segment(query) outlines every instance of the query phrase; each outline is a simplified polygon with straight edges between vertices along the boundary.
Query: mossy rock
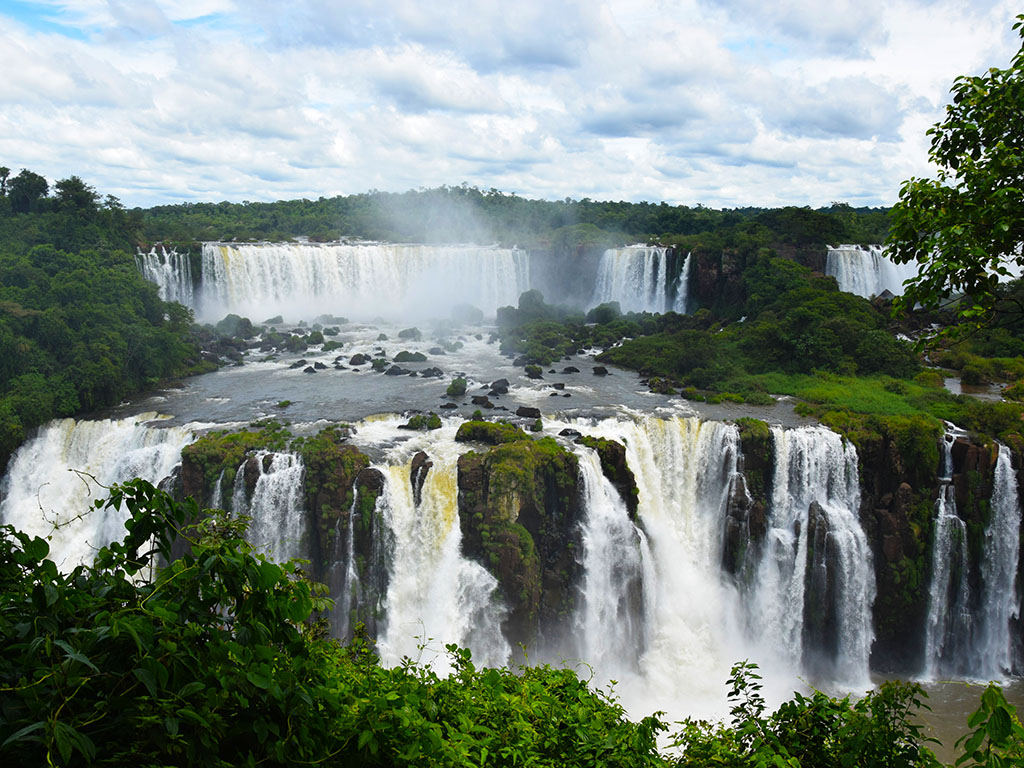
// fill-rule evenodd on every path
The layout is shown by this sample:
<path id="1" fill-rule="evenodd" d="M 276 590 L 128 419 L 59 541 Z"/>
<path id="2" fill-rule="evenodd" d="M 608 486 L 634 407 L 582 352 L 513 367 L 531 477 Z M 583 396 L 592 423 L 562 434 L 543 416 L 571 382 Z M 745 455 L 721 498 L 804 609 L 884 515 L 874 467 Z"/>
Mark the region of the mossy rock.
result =
<path id="1" fill-rule="evenodd" d="M 471 420 L 461 424 L 454 439 L 458 442 L 480 442 L 492 445 L 499 445 L 521 440 L 531 440 L 528 434 L 518 427 L 502 422 L 491 422 L 476 420 Z"/>

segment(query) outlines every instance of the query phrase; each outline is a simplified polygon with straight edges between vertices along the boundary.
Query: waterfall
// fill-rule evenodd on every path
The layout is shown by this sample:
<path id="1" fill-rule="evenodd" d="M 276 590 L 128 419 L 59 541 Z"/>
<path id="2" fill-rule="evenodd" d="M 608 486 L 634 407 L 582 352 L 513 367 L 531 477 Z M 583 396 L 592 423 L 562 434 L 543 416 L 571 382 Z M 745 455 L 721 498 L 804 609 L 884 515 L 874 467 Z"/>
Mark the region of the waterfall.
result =
<path id="1" fill-rule="evenodd" d="M 936 501 L 929 601 L 925 630 L 925 643 L 923 679 L 936 680 L 945 675 L 955 676 L 969 674 L 970 644 L 973 630 L 968 573 L 967 529 L 956 508 L 955 487 L 952 481 L 952 444 L 960 431 L 947 423 L 947 430 L 942 441 L 942 464 L 940 470 L 940 492 Z"/>
<path id="2" fill-rule="evenodd" d="M 875 594 L 871 552 L 857 516 L 860 500 L 856 450 L 828 428 L 818 426 L 787 430 L 772 427 L 776 458 L 771 506 L 762 557 L 749 605 L 749 630 L 763 638 L 781 663 L 797 671 L 803 666 L 851 684 L 868 683 L 868 660 L 873 636 L 871 609 Z"/>
<path id="3" fill-rule="evenodd" d="M 247 514 L 252 518 L 246 537 L 258 551 L 279 562 L 308 556 L 308 520 L 302 504 L 302 479 L 304 467 L 299 456 L 288 453 L 260 452 L 246 461 L 236 478 L 233 515 Z M 255 466 L 258 473 L 250 499 L 246 500 L 245 465 Z"/>
<path id="4" fill-rule="evenodd" d="M 596 285 L 592 301 L 592 306 L 610 302 L 618 302 L 623 312 L 665 312 L 668 299 L 667 278 L 670 248 L 659 246 L 638 245 L 606 250 L 600 261 Z"/>
<path id="5" fill-rule="evenodd" d="M 123 536 L 127 510 L 91 509 L 93 499 L 106 497 L 106 487 L 138 477 L 156 484 L 169 475 L 180 461 L 181 450 L 195 438 L 187 427 L 159 427 L 157 413 L 147 413 L 120 420 L 88 420 L 62 419 L 49 422 L 15 452 L 0 489 L 0 520 L 30 534 L 50 538 L 52 556 L 63 569 L 91 561 L 99 548 Z"/>
<path id="6" fill-rule="evenodd" d="M 916 263 L 896 264 L 887 257 L 882 246 L 838 245 L 827 250 L 826 274 L 836 277 L 840 290 L 870 298 L 880 294 L 886 290 L 895 295 L 901 295 L 903 291 L 903 282 L 917 275 L 917 267 Z"/>
<path id="7" fill-rule="evenodd" d="M 446 315 L 457 304 L 472 304 L 492 316 L 499 306 L 516 304 L 521 293 L 529 288 L 529 255 L 521 249 L 466 245 L 452 246 L 400 245 L 375 243 L 343 244 L 280 243 L 238 244 L 204 243 L 202 257 L 202 295 L 196 313 L 213 320 L 231 312 L 258 319 L 279 314 L 289 318 L 311 318 L 325 313 L 370 318 L 385 316 L 400 318 Z"/>
<path id="8" fill-rule="evenodd" d="M 650 708 L 650 700 L 668 708 L 689 701 L 713 702 L 721 698 L 721 683 L 735 658 L 744 658 L 746 648 L 736 634 L 736 592 L 722 577 L 720 566 L 722 533 L 728 497 L 736 475 L 739 446 L 738 433 L 733 425 L 690 418 L 660 418 L 644 416 L 628 420 L 603 420 L 588 430 L 598 435 L 617 440 L 626 447 L 627 462 L 635 474 L 639 494 L 640 546 L 643 580 L 643 646 L 638 658 L 639 673 L 622 681 L 624 698 Z"/>
<path id="9" fill-rule="evenodd" d="M 1019 616 L 1020 600 L 1016 584 L 1019 553 L 1021 514 L 1016 475 L 1012 467 L 1010 450 L 1000 443 L 995 472 L 994 485 L 991 502 L 991 518 L 985 532 L 981 566 L 982 593 L 978 621 L 978 642 L 975 672 L 982 679 L 1003 679 L 1012 671 L 1012 641 L 1010 631 L 1010 620 Z"/>
<path id="10" fill-rule="evenodd" d="M 447 669 L 447 660 L 441 652 L 445 643 L 457 643 L 471 650 L 477 665 L 500 666 L 508 662 L 511 649 L 500 631 L 505 609 L 494 598 L 498 581 L 481 565 L 461 556 L 461 531 L 458 518 L 457 460 L 461 447 L 453 442 L 454 426 L 450 426 L 431 447 L 432 466 L 424 482 L 419 505 L 415 502 L 410 475 L 411 461 L 378 465 L 386 480 L 380 502 L 394 542 L 393 562 L 384 604 L 387 623 L 378 643 L 383 660 L 393 665 L 405 657 L 432 661 L 441 672 Z M 395 458 L 406 458 L 403 450 Z"/>
<path id="11" fill-rule="evenodd" d="M 626 506 L 618 493 L 603 473 L 596 451 L 583 447 L 578 452 L 586 518 L 583 527 L 583 564 L 585 576 L 582 587 L 583 604 L 576 621 L 579 643 L 579 656 L 598 671 L 602 679 L 622 679 L 624 675 L 636 673 L 636 662 L 643 648 L 642 603 L 643 564 L 641 560 L 641 534 L 630 520 Z"/>
<path id="12" fill-rule="evenodd" d="M 136 253 L 136 264 L 145 279 L 157 284 L 160 298 L 165 301 L 177 302 L 190 307 L 194 306 L 193 285 L 189 253 L 180 254 L 176 251 L 154 246 L 148 253 Z"/>
<path id="13" fill-rule="evenodd" d="M 672 308 L 676 313 L 685 314 L 688 308 L 688 298 L 692 253 L 688 252 L 681 269 L 676 290 L 676 297 Z"/>

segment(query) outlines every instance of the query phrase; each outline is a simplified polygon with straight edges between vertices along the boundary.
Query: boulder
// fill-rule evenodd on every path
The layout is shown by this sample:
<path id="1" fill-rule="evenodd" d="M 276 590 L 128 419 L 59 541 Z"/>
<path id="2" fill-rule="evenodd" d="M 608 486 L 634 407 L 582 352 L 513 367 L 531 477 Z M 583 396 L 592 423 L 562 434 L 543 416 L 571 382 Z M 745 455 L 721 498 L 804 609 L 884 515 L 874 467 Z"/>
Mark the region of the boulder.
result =
<path id="1" fill-rule="evenodd" d="M 540 410 L 537 407 L 521 406 L 516 409 L 516 415 L 520 417 L 534 419 L 541 418 L 542 415 Z"/>

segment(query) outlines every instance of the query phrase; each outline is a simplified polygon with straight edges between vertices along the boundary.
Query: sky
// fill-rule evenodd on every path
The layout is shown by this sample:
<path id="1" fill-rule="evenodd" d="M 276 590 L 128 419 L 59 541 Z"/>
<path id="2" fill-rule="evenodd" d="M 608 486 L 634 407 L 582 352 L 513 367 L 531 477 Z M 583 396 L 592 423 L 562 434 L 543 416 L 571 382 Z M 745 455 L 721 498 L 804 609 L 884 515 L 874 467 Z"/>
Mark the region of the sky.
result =
<path id="1" fill-rule="evenodd" d="M 1021 42 L 1011 25 L 1020 9 L 1010 0 L 514 0 L 0 0 L 0 166 L 31 169 L 53 181 L 73 174 L 131 207 L 194 201 L 266 201 L 465 184 L 533 198 L 653 201 L 715 207 L 894 203 L 906 178 L 931 175 L 926 130 L 941 119 L 954 78 L 1008 65 Z"/>

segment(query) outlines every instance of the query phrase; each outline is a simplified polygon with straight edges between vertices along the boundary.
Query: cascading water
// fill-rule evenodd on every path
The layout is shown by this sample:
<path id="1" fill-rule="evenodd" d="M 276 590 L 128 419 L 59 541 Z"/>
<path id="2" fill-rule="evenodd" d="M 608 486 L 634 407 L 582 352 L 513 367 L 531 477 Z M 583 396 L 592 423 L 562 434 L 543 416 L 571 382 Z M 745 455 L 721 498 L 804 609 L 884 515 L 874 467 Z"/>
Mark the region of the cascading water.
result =
<path id="1" fill-rule="evenodd" d="M 492 316 L 500 305 L 516 305 L 519 295 L 529 287 L 529 255 L 521 249 L 465 245 L 453 246 L 400 245 L 373 243 L 345 244 L 230 244 L 204 243 L 202 258 L 202 296 L 195 308 L 200 315 L 216 319 L 229 312 L 260 319 L 279 314 L 291 318 L 312 318 L 326 313 L 367 318 L 388 317 L 446 316 L 452 307 L 460 303 L 471 304 Z"/>
<path id="2" fill-rule="evenodd" d="M 626 448 L 627 463 L 634 471 L 639 493 L 640 547 L 643 576 L 643 633 L 634 633 L 644 644 L 635 651 L 639 673 L 621 680 L 624 699 L 649 708 L 651 700 L 664 707 L 677 708 L 681 702 L 701 701 L 712 707 L 707 714 L 718 711 L 721 686 L 733 661 L 750 655 L 736 630 L 736 592 L 720 575 L 721 541 L 727 502 L 736 473 L 739 444 L 738 433 L 733 425 L 690 418 L 658 418 L 646 416 L 628 420 L 605 420 L 587 428 L 590 432 L 621 442 Z"/>
<path id="3" fill-rule="evenodd" d="M 484 567 L 462 556 L 460 549 L 461 533 L 458 517 L 457 458 L 465 448 L 453 441 L 457 423 L 451 422 L 428 437 L 403 443 L 378 468 L 384 476 L 384 489 L 380 501 L 383 517 L 393 539 L 392 566 L 384 606 L 387 624 L 379 636 L 379 647 L 383 660 L 394 665 L 406 656 L 434 662 L 439 670 L 447 670 L 447 659 L 440 652 L 444 644 L 457 643 L 470 649 L 479 665 L 499 666 L 507 663 L 512 650 L 500 631 L 505 611 L 495 598 L 497 581 Z M 421 447 L 428 450 L 433 464 L 424 481 L 418 505 L 414 497 L 411 474 L 411 452 Z M 363 436 L 372 430 L 363 427 Z"/>
<path id="4" fill-rule="evenodd" d="M 279 562 L 308 556 L 308 532 L 307 516 L 302 507 L 302 477 L 304 469 L 300 456 L 288 453 L 261 453 L 248 460 L 258 473 L 250 498 L 246 499 L 245 488 L 245 465 L 240 469 L 236 478 L 233 511 L 234 515 L 247 514 L 252 518 L 246 537 L 258 551 Z"/>
<path id="5" fill-rule="evenodd" d="M 169 251 L 162 246 L 158 250 L 155 245 L 148 253 L 139 252 L 136 256 L 136 263 L 144 278 L 157 284 L 160 298 L 165 301 L 177 302 L 190 307 L 194 305 L 193 283 L 189 253 L 181 254 L 173 249 Z"/>
<path id="6" fill-rule="evenodd" d="M 660 246 L 634 245 L 622 248 L 605 250 L 599 265 L 597 281 L 591 306 L 611 302 L 618 302 L 623 312 L 665 312 L 668 299 L 668 274 L 669 248 Z"/>
<path id="7" fill-rule="evenodd" d="M 195 439 L 188 427 L 158 427 L 156 413 L 146 413 L 122 420 L 55 420 L 42 427 L 38 435 L 21 446 L 14 455 L 0 489 L 0 520 L 31 534 L 50 538 L 52 555 L 61 567 L 68 569 L 91 560 L 99 548 L 123 536 L 127 510 L 91 509 L 91 500 L 106 497 L 105 487 L 137 477 L 156 484 L 169 475 L 180 461 L 182 449 Z"/>
<path id="8" fill-rule="evenodd" d="M 677 313 L 681 314 L 685 314 L 688 309 L 690 273 L 692 258 L 692 253 L 688 252 L 681 269 L 676 290 L 676 297 L 673 304 L 672 310 Z"/>
<path id="9" fill-rule="evenodd" d="M 928 611 L 925 628 L 925 642 L 923 679 L 936 680 L 943 676 L 969 675 L 970 646 L 973 629 L 968 572 L 967 528 L 957 512 L 953 480 L 952 445 L 960 431 L 948 424 L 942 443 L 942 459 L 939 496 L 936 502 L 931 570 L 932 576 Z"/>
<path id="10" fill-rule="evenodd" d="M 991 505 L 991 519 L 985 532 L 981 564 L 982 593 L 978 621 L 978 642 L 975 671 L 980 679 L 1003 679 L 1012 671 L 1012 640 L 1010 632 L 1010 619 L 1019 616 L 1020 600 L 1016 583 L 1019 553 L 1021 514 L 1016 475 L 1012 467 L 1010 450 L 1000 443 L 996 466 Z"/>
<path id="11" fill-rule="evenodd" d="M 838 245 L 827 250 L 826 274 L 836 277 L 840 290 L 870 298 L 880 294 L 886 290 L 895 295 L 901 295 L 903 291 L 903 282 L 917 275 L 917 267 L 916 263 L 904 264 L 896 264 L 887 257 L 882 246 Z"/>
<path id="12" fill-rule="evenodd" d="M 641 534 L 630 519 L 625 503 L 602 471 L 596 451 L 586 448 L 577 450 L 586 516 L 583 528 L 583 564 L 585 576 L 582 584 L 583 604 L 576 621 L 579 644 L 579 656 L 594 667 L 604 679 L 623 679 L 624 675 L 637 673 L 636 662 L 644 646 L 643 636 Z"/>
<path id="13" fill-rule="evenodd" d="M 751 632 L 762 636 L 777 655 L 777 662 L 798 671 L 802 666 L 850 684 L 868 684 L 868 662 L 873 635 L 871 609 L 876 591 L 869 544 L 857 517 L 860 499 L 856 450 L 837 434 L 821 426 L 788 430 L 772 427 L 776 458 L 769 524 L 756 581 L 751 587 L 749 622 Z"/>

